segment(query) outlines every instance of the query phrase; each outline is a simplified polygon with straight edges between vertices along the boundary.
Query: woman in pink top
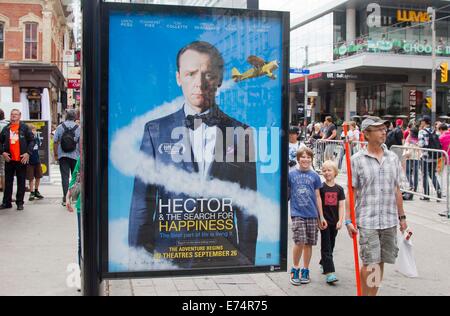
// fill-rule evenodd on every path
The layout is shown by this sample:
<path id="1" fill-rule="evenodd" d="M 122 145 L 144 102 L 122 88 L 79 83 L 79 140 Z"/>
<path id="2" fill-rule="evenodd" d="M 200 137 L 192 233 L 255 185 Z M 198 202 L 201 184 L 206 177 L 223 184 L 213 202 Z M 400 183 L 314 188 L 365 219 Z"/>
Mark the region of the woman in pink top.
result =
<path id="1" fill-rule="evenodd" d="M 450 156 L 450 132 L 448 127 L 447 124 L 443 123 L 445 124 L 441 124 L 438 129 L 439 129 L 441 136 L 440 135 L 440 140 L 442 147 L 442 149 L 448 153 Z M 449 160 L 447 163 L 450 164 Z"/>

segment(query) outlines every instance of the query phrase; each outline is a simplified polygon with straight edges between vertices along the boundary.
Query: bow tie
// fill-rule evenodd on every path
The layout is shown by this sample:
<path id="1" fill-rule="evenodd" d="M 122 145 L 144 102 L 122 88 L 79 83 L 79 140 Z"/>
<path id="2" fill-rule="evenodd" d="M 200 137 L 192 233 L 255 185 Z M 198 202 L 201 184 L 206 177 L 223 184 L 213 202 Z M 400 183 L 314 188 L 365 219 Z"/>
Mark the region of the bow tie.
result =
<path id="1" fill-rule="evenodd" d="M 185 125 L 188 129 L 194 130 L 201 126 L 202 123 L 206 124 L 209 127 L 217 126 L 218 125 L 220 121 L 218 117 L 212 113 L 212 111 L 207 114 L 203 115 L 188 115 L 185 120 Z M 196 122 L 197 120 L 197 126 L 196 124 L 195 126 Z"/>

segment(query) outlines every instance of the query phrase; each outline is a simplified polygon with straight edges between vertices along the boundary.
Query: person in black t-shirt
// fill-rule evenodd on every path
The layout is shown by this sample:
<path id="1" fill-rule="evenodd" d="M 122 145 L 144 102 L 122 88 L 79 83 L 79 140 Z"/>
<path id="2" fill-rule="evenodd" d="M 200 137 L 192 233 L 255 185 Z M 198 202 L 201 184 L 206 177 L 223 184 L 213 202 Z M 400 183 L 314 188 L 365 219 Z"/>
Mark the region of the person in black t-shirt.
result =
<path id="1" fill-rule="evenodd" d="M 30 190 L 30 194 L 29 201 L 33 201 L 35 199 L 39 200 L 44 198 L 39 191 L 40 182 L 43 176 L 43 172 L 40 160 L 39 153 L 39 148 L 41 145 L 41 141 L 37 133 L 37 129 L 34 125 L 30 125 L 30 129 L 31 129 L 35 138 L 35 143 L 32 154 L 30 157 L 29 163 L 27 166 L 27 178 L 29 181 Z"/>
<path id="2" fill-rule="evenodd" d="M 324 131 L 322 140 L 327 141 L 335 141 L 337 138 L 337 128 L 335 124 L 334 126 L 333 120 L 331 116 L 327 116 L 325 120 L 324 125 L 325 130 Z M 330 142 L 329 142 L 325 144 L 324 160 L 333 160 L 334 158 L 334 152 L 336 148 L 336 144 L 334 144 Z"/>
<path id="3" fill-rule="evenodd" d="M 322 267 L 323 272 L 326 276 L 326 281 L 329 285 L 339 281 L 335 274 L 335 268 L 333 258 L 333 253 L 335 245 L 335 241 L 339 230 L 343 227 L 345 216 L 345 193 L 343 188 L 335 183 L 335 179 L 338 174 L 338 168 L 335 162 L 331 161 L 326 161 L 322 167 L 322 173 L 326 180 L 320 190 L 322 201 L 323 212 L 325 219 L 328 223 L 327 229 L 321 231 L 321 259 L 320 264 Z"/>

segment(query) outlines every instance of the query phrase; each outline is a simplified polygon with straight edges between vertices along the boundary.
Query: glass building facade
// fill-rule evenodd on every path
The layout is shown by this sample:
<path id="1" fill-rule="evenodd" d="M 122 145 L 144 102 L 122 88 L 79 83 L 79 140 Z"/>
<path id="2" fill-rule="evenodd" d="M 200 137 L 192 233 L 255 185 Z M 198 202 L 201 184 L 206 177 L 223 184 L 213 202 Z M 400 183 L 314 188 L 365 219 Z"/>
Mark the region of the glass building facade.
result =
<path id="1" fill-rule="evenodd" d="M 237 8 L 247 8 L 247 0 L 104 0 L 104 2 L 111 2 L 134 3 L 141 3 L 154 4 L 177 5 L 200 6 L 214 7 Z"/>
<path id="2" fill-rule="evenodd" d="M 346 25 L 345 12 L 335 12 L 334 27 L 335 31 L 334 44 L 334 59 L 338 59 L 348 57 L 360 53 L 386 53 L 416 55 L 431 55 L 432 51 L 432 35 L 430 18 L 427 12 L 427 4 L 425 0 L 422 5 L 403 3 L 399 1 L 389 5 L 367 4 L 357 9 L 356 14 L 356 39 L 352 40 L 346 39 L 345 32 Z M 437 12 L 436 22 L 437 54 L 440 56 L 450 56 L 450 19 L 448 18 L 450 14 L 449 7 Z"/>

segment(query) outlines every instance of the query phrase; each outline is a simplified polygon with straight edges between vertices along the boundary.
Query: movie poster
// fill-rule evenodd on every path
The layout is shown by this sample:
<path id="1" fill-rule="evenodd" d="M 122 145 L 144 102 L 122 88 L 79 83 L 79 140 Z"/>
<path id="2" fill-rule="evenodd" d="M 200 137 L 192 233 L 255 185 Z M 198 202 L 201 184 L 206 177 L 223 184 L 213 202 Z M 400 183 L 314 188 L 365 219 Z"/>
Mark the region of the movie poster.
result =
<path id="1" fill-rule="evenodd" d="M 108 273 L 117 273 L 191 270 L 266 267 L 270 270 L 280 270 L 283 222 L 281 223 L 282 132 L 284 58 L 282 14 L 267 13 L 250 14 L 244 10 L 185 10 L 181 7 L 164 9 L 157 5 L 155 9 L 137 12 L 109 11 L 108 101 L 108 142 L 109 154 L 108 179 Z"/>

